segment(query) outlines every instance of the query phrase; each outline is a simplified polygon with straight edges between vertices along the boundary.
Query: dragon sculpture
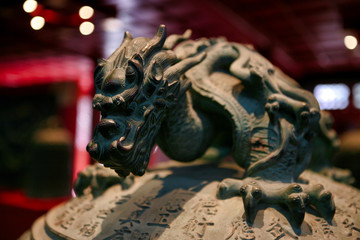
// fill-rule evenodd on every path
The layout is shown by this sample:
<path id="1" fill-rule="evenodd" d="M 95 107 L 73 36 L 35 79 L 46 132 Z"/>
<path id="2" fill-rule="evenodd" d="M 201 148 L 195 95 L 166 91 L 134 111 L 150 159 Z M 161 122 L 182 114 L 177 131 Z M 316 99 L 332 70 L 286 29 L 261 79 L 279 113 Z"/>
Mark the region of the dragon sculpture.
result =
<path id="1" fill-rule="evenodd" d="M 92 158 L 115 170 L 119 176 L 125 177 L 131 173 L 135 175 L 143 175 L 147 167 L 152 148 L 156 142 L 166 155 L 175 160 L 189 162 L 201 157 L 210 146 L 225 147 L 238 165 L 245 169 L 245 177 L 241 179 L 225 179 L 218 185 L 218 198 L 227 198 L 237 196 L 242 197 L 247 220 L 252 223 L 256 216 L 260 203 L 269 204 L 282 204 L 286 206 L 296 227 L 300 226 L 304 219 L 306 206 L 311 206 L 327 220 L 331 220 L 335 212 L 335 207 L 332 195 L 321 185 L 313 185 L 302 182 L 298 178 L 310 161 L 313 140 L 319 130 L 320 111 L 318 103 L 311 93 L 303 89 L 295 82 L 258 53 L 250 46 L 229 42 L 222 38 L 190 40 L 191 30 L 186 31 L 183 35 L 172 35 L 167 38 L 166 27 L 162 24 L 152 39 L 142 37 L 134 38 L 126 31 L 122 45 L 107 59 L 99 60 L 94 76 L 96 91 L 93 101 L 93 108 L 101 112 L 102 117 L 95 130 L 94 137 L 88 145 L 87 150 Z"/>

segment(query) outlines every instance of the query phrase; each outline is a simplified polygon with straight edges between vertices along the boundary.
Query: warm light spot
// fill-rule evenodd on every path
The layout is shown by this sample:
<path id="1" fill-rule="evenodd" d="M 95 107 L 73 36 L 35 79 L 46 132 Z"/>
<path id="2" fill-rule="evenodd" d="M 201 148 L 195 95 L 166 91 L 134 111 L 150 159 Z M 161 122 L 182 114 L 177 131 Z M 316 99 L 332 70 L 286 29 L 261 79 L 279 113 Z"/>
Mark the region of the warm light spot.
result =
<path id="1" fill-rule="evenodd" d="M 347 36 L 345 36 L 344 41 L 345 47 L 351 50 L 355 49 L 358 43 L 357 39 L 356 38 L 356 37 L 349 35 Z"/>
<path id="2" fill-rule="evenodd" d="M 32 18 L 30 22 L 31 27 L 35 30 L 39 30 L 39 29 L 43 28 L 43 27 L 45 23 L 45 19 L 43 17 L 39 16 L 36 16 Z"/>
<path id="3" fill-rule="evenodd" d="M 88 19 L 92 17 L 94 13 L 94 9 L 88 6 L 84 6 L 80 8 L 79 12 L 79 16 L 83 19 Z"/>
<path id="4" fill-rule="evenodd" d="M 24 2 L 23 7 L 24 11 L 28 13 L 30 13 L 36 10 L 36 9 L 38 5 L 38 3 L 34 0 L 28 0 Z"/>
<path id="5" fill-rule="evenodd" d="M 342 83 L 338 84 L 318 84 L 314 89 L 314 94 L 320 105 L 320 109 L 327 110 L 345 109 L 349 104 L 349 102 L 350 90 L 348 86 Z"/>
<path id="6" fill-rule="evenodd" d="M 80 29 L 81 34 L 86 35 L 87 35 L 91 34 L 94 30 L 95 27 L 93 23 L 89 22 L 85 21 L 87 22 L 83 22 L 79 27 L 79 31 Z"/>

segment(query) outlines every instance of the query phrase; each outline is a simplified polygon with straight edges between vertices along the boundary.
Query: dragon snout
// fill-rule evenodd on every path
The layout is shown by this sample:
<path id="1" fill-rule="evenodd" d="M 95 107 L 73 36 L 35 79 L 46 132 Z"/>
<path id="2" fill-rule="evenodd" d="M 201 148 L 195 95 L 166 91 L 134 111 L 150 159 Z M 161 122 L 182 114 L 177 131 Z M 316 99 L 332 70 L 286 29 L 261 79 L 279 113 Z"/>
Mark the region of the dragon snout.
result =
<path id="1" fill-rule="evenodd" d="M 98 124 L 97 129 L 98 127 L 98 130 L 101 134 L 103 136 L 106 138 L 110 138 L 115 134 L 117 133 L 118 127 L 118 126 L 114 120 L 110 119 L 102 119 Z"/>

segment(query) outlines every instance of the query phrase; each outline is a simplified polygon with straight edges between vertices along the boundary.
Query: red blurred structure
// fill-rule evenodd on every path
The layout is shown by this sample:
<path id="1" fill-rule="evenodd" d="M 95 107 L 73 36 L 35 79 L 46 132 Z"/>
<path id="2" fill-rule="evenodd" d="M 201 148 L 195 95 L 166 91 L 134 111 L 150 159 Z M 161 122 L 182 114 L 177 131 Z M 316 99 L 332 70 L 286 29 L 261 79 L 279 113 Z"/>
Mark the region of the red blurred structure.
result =
<path id="1" fill-rule="evenodd" d="M 89 163 L 89 157 L 86 151 L 86 145 L 90 139 L 92 126 L 92 109 L 91 105 L 93 92 L 93 79 L 92 77 L 94 66 L 91 60 L 83 56 L 69 55 L 60 55 L 56 56 L 51 56 L 31 57 L 24 60 L 18 59 L 18 60 L 0 63 L 0 87 L 12 87 L 12 88 L 28 86 L 34 86 L 44 84 L 54 84 L 62 82 L 73 82 L 77 85 L 76 102 L 76 115 L 69 119 L 67 113 L 62 114 L 68 127 L 73 134 L 75 144 L 74 148 L 73 179 L 74 180 L 78 172 L 84 169 Z M 75 122 L 75 126 L 70 123 Z"/>
<path id="2" fill-rule="evenodd" d="M 92 128 L 92 109 L 93 81 L 92 77 L 94 65 L 92 61 L 84 56 L 76 55 L 44 55 L 40 56 L 25 56 L 15 59 L 4 59 L 0 64 L 0 88 L 13 88 L 40 87 L 43 85 L 53 85 L 66 82 L 73 83 L 76 89 L 76 99 L 72 106 L 59 109 L 61 118 L 66 128 L 72 133 L 74 145 L 72 162 L 68 163 L 72 168 L 72 178 L 67 180 L 71 183 L 76 177 L 78 172 L 84 169 L 89 164 L 90 159 L 86 151 L 86 145 L 91 136 Z M 7 228 L 1 230 L 2 234 L 2 239 L 13 239 L 17 237 L 31 225 L 35 218 L 43 214 L 52 207 L 69 198 L 70 195 L 58 198 L 42 199 L 37 197 L 36 199 L 27 197 L 22 190 L 10 190 L 6 189 L 0 191 L 0 210 L 2 219 L 7 219 L 7 221 L 18 222 L 17 219 L 22 215 L 20 223 L 17 226 L 17 230 Z"/>

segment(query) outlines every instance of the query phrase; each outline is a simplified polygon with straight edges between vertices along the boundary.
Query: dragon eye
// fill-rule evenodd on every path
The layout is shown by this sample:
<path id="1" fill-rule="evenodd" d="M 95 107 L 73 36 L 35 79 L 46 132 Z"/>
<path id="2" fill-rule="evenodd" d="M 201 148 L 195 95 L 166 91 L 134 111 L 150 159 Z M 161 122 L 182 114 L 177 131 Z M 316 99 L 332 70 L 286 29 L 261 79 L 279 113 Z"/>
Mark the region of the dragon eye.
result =
<path id="1" fill-rule="evenodd" d="M 126 74 L 125 72 L 126 78 L 130 83 L 134 82 L 134 81 L 136 77 L 136 73 L 135 69 L 131 66 L 129 65 L 126 69 Z"/>

